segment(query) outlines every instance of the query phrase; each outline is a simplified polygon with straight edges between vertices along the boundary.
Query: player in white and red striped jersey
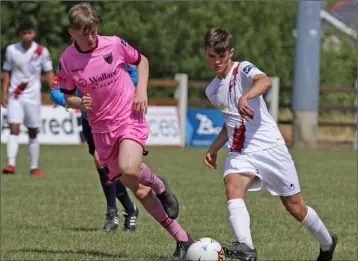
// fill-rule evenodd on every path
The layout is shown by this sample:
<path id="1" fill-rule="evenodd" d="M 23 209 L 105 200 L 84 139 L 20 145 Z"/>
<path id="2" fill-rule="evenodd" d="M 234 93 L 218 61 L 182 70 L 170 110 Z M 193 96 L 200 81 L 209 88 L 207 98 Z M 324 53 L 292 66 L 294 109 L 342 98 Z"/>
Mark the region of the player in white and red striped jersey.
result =
<path id="1" fill-rule="evenodd" d="M 20 124 L 24 123 L 27 126 L 29 135 L 29 144 L 30 174 L 37 176 L 46 176 L 46 174 L 38 168 L 39 154 L 39 145 L 37 137 L 38 129 L 41 123 L 41 73 L 45 71 L 45 76 L 49 85 L 52 86 L 54 77 L 52 61 L 48 49 L 33 40 L 36 35 L 34 23 L 30 20 L 26 19 L 20 25 L 17 31 L 19 35 L 20 41 L 7 46 L 3 66 L 3 75 L 2 106 L 7 108 L 8 112 L 8 121 L 10 128 L 10 134 L 7 145 L 7 152 L 8 164 L 3 170 L 3 174 L 15 174 L 16 157 L 18 150 L 18 142 L 20 130 Z"/>
<path id="2" fill-rule="evenodd" d="M 229 141 L 229 151 L 224 168 L 224 182 L 226 187 L 227 205 L 230 223 L 236 242 L 232 244 L 222 244 L 227 257 L 250 261 L 256 260 L 257 256 L 251 237 L 250 226 L 250 217 L 244 199 L 247 190 L 254 191 L 259 190 L 263 187 L 272 195 L 280 196 L 281 200 L 290 214 L 305 227 L 320 244 L 320 252 L 317 261 L 331 261 L 338 240 L 336 235 L 330 234 L 314 209 L 306 205 L 303 199 L 295 166 L 277 125 L 269 113 L 262 95 L 271 87 L 271 79 L 253 64 L 247 61 L 238 62 L 231 60 L 234 53 L 231 33 L 227 30 L 215 28 L 207 32 L 204 38 L 205 55 L 209 66 L 217 74 L 206 90 L 206 95 L 213 105 L 223 113 L 224 119 L 224 124 L 220 133 L 207 152 L 204 161 L 209 168 L 216 169 L 217 152 Z"/>

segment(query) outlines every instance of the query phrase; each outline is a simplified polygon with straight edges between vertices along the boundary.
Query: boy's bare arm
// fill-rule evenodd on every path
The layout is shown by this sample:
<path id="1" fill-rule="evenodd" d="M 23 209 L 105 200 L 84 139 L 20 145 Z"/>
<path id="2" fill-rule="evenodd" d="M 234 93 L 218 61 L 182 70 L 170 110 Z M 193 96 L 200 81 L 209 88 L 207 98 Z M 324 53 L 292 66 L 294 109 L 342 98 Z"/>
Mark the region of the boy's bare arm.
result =
<path id="1" fill-rule="evenodd" d="M 228 140 L 227 128 L 226 127 L 225 123 L 224 123 L 220 132 L 215 140 L 212 144 L 209 149 L 209 151 L 216 152 L 220 150 L 225 144 Z"/>

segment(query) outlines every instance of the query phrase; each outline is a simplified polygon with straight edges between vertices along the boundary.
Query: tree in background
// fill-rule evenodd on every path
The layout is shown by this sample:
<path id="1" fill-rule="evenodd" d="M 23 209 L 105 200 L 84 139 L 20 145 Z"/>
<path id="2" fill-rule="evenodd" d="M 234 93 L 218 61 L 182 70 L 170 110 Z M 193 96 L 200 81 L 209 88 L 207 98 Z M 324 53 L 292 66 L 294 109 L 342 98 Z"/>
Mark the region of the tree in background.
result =
<path id="1" fill-rule="evenodd" d="M 202 53 L 203 35 L 210 27 L 224 27 L 231 30 L 235 40 L 234 45 L 236 50 L 235 59 L 242 60 L 250 60 L 270 75 L 279 77 L 282 85 L 291 85 L 293 77 L 295 39 L 293 33 L 295 28 L 296 10 L 296 2 L 122 2 L 102 1 L 92 3 L 98 11 L 102 24 L 100 28 L 100 33 L 110 35 L 117 34 L 139 48 L 150 60 L 150 78 L 173 78 L 174 74 L 178 72 L 188 73 L 190 80 L 210 80 L 213 76 L 207 67 Z M 2 34 L 1 50 L 3 55 L 7 45 L 17 40 L 16 28 L 22 17 L 29 16 L 34 20 L 38 27 L 37 41 L 47 46 L 51 52 L 54 63 L 57 63 L 58 57 L 70 42 L 67 30 L 67 10 L 77 2 L 46 1 L 44 2 L 1 2 L 1 12 Z M 356 48 L 343 40 L 343 46 L 340 52 L 332 52 L 328 50 L 322 50 L 321 57 L 321 83 L 329 85 L 352 86 L 355 80 Z M 291 98 L 288 94 L 280 98 L 286 100 Z"/>

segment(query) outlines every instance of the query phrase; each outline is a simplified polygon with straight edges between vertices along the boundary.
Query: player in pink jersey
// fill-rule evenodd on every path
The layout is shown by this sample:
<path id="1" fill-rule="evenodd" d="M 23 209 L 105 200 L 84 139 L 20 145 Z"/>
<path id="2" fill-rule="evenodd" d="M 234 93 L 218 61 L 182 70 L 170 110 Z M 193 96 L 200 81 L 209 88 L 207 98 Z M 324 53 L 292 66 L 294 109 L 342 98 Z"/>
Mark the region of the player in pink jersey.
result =
<path id="1" fill-rule="evenodd" d="M 250 261 L 256 260 L 256 251 L 253 245 L 250 229 L 250 217 L 244 201 L 246 191 L 257 191 L 263 187 L 272 195 L 280 196 L 281 200 L 289 213 L 307 229 L 320 244 L 320 252 L 317 261 L 331 261 L 338 240 L 336 235 L 330 234 L 314 209 L 306 206 L 301 193 L 300 186 L 294 163 L 281 135 L 277 125 L 269 113 L 262 95 L 271 87 L 271 81 L 269 77 L 249 61 L 237 62 L 232 61 L 234 50 L 232 46 L 232 36 L 228 30 L 218 29 L 212 29 L 205 34 L 204 41 L 205 53 L 209 67 L 216 72 L 216 76 L 206 89 L 206 95 L 216 108 L 222 112 L 224 117 L 224 124 L 220 133 L 207 152 L 204 161 L 209 168 L 216 169 L 217 152 L 229 141 L 229 151 L 224 168 L 224 182 L 226 187 L 227 205 L 230 223 L 236 242 L 232 244 L 222 244 L 227 257 Z"/>
<path id="2" fill-rule="evenodd" d="M 148 137 L 148 127 L 145 117 L 145 111 L 147 107 L 147 86 L 149 71 L 148 59 L 125 41 L 115 36 L 101 36 L 96 33 L 100 22 L 90 4 L 78 4 L 70 9 L 68 16 L 70 26 L 69 33 L 75 42 L 64 51 L 60 58 L 59 65 L 59 78 L 61 89 L 65 96 L 67 106 L 86 110 L 88 118 L 92 131 L 95 144 L 101 163 L 107 165 L 110 179 L 114 180 L 118 178 L 135 194 L 149 214 L 171 234 L 177 242 L 177 247 L 172 257 L 175 260 L 183 258 L 193 241 L 176 220 L 179 212 L 179 204 L 174 194 L 170 192 L 169 186 L 165 180 L 156 176 L 142 161 L 145 143 Z M 138 77 L 136 90 L 125 68 L 125 63 L 137 65 Z M 85 95 L 80 102 L 75 93 L 76 87 Z"/>

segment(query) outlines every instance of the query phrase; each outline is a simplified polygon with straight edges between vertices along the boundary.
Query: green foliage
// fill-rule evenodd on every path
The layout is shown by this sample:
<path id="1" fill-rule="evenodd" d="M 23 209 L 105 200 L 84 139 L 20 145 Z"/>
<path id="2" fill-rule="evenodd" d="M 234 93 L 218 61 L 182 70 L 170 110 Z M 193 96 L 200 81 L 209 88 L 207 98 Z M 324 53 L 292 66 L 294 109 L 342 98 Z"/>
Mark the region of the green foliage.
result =
<path id="1" fill-rule="evenodd" d="M 203 34 L 212 27 L 224 27 L 230 29 L 234 37 L 234 46 L 236 50 L 234 58 L 238 60 L 248 60 L 254 63 L 269 75 L 279 77 L 282 85 L 292 85 L 293 74 L 295 39 L 293 33 L 295 28 L 296 2 L 204 2 L 200 1 L 190 2 L 158 2 L 100 1 L 92 3 L 98 12 L 102 23 L 99 32 L 104 35 L 119 35 L 146 55 L 150 61 L 150 78 L 168 78 L 172 79 L 175 73 L 180 72 L 188 73 L 190 80 L 210 80 L 214 75 L 207 67 L 203 53 Z M 1 50 L 3 54 L 7 45 L 17 41 L 16 28 L 23 17 L 30 16 L 38 26 L 36 41 L 49 47 L 55 66 L 59 56 L 70 42 L 67 30 L 67 13 L 71 6 L 79 2 L 42 1 L 34 2 L 15 2 L 1 2 L 1 12 L 2 34 Z M 356 76 L 356 48 L 351 44 L 347 44 L 345 38 L 341 37 L 344 47 L 339 54 L 328 50 L 322 50 L 321 57 L 321 83 L 328 85 L 352 86 Z M 281 100 L 291 100 L 290 94 L 283 94 Z M 348 102 L 352 102 L 352 95 Z M 330 34 L 338 32 L 329 31 Z M 322 41 L 328 36 L 324 35 Z"/>
<path id="2" fill-rule="evenodd" d="M 356 78 L 357 80 L 357 60 L 356 62 L 357 53 L 356 42 L 354 42 L 330 28 L 327 28 L 322 41 L 329 39 L 330 36 L 334 35 L 339 42 L 328 45 L 324 48 L 322 48 L 321 59 L 321 72 L 320 74 L 322 83 L 331 87 L 348 88 L 353 86 Z M 327 93 L 320 96 L 320 103 L 338 104 L 353 105 L 357 95 L 345 93 Z"/>

